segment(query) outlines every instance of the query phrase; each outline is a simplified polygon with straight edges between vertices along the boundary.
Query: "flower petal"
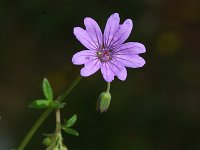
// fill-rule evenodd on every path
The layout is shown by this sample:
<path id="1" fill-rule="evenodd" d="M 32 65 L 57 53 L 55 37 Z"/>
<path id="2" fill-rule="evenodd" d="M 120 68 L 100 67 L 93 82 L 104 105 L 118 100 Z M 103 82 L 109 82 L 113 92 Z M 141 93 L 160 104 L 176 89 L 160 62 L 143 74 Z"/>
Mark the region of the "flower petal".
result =
<path id="1" fill-rule="evenodd" d="M 98 49 L 98 48 L 92 40 L 91 38 L 85 30 L 79 27 L 75 27 L 74 30 L 74 34 L 76 37 L 87 49 L 94 50 Z"/>
<path id="2" fill-rule="evenodd" d="M 127 71 L 123 64 L 118 62 L 119 61 L 111 60 L 108 64 L 112 71 L 118 78 L 119 79 L 123 81 L 126 79 L 127 75 Z"/>
<path id="3" fill-rule="evenodd" d="M 121 64 L 123 63 L 119 63 L 116 61 L 112 61 L 114 60 L 111 61 L 106 63 L 102 63 L 101 67 L 101 71 L 104 78 L 107 82 L 110 82 L 114 80 L 114 76 L 116 75 L 119 79 L 123 81 L 125 80 L 127 76 L 127 72 L 126 68 Z"/>
<path id="4" fill-rule="evenodd" d="M 117 56 L 117 55 L 112 58 L 117 61 L 118 61 L 118 62 L 123 64 L 124 66 L 132 68 L 138 68 L 144 66 L 145 62 L 145 60 L 141 57 L 138 55 L 123 55 Z"/>
<path id="5" fill-rule="evenodd" d="M 84 19 L 84 23 L 86 27 L 86 30 L 88 34 L 91 38 L 92 40 L 98 48 L 102 46 L 102 33 L 100 28 L 96 21 L 91 18 L 88 17 Z"/>
<path id="6" fill-rule="evenodd" d="M 90 61 L 84 64 L 86 65 L 82 68 L 80 73 L 82 77 L 83 76 L 86 77 L 91 75 L 95 73 L 97 71 L 98 71 L 101 65 L 100 61 L 97 59 L 96 60 Z"/>
<path id="7" fill-rule="evenodd" d="M 120 20 L 119 15 L 118 13 L 115 13 L 109 17 L 106 24 L 104 32 L 104 37 L 103 41 L 104 39 L 104 43 L 107 47 L 108 45 L 112 40 L 114 38 L 117 31 L 119 27 Z"/>
<path id="8" fill-rule="evenodd" d="M 127 42 L 129 43 L 125 43 L 120 46 L 113 51 L 114 54 L 117 55 L 133 55 L 143 53 L 147 52 L 146 51 L 145 46 L 143 44 L 136 42 Z"/>
<path id="9" fill-rule="evenodd" d="M 122 68 L 124 69 L 115 76 L 119 77 L 117 78 L 123 81 L 125 81 L 127 76 L 127 71 L 125 67 Z"/>
<path id="10" fill-rule="evenodd" d="M 88 61 L 92 61 L 92 60 L 96 59 L 96 55 L 94 54 L 96 54 L 94 50 L 82 50 L 84 51 L 77 52 L 77 53 L 73 55 L 72 59 L 72 63 L 76 65 L 81 65 L 87 63 Z"/>
<path id="11" fill-rule="evenodd" d="M 113 34 L 113 38 L 110 42 L 108 46 L 112 48 L 113 47 L 115 47 L 122 44 L 129 36 L 132 30 L 133 24 L 131 19 L 126 19 L 128 20 L 125 20 L 123 24 L 119 26 L 119 27 L 116 33 L 115 34 L 114 36 Z"/>
<path id="12" fill-rule="evenodd" d="M 108 63 L 102 63 L 101 66 L 101 72 L 103 76 L 103 78 L 104 78 L 106 82 L 110 82 L 114 80 L 114 76 L 115 76 L 113 72 L 109 66 Z"/>

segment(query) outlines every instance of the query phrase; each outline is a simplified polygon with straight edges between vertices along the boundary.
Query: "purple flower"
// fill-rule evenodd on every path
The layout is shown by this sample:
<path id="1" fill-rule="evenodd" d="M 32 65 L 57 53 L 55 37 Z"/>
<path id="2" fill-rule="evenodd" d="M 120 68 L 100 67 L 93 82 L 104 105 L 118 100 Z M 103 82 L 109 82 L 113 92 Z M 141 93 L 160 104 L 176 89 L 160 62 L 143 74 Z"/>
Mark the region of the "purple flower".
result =
<path id="1" fill-rule="evenodd" d="M 114 76 L 117 76 L 121 80 L 125 80 L 127 76 L 127 71 L 125 67 L 136 68 L 141 67 L 145 64 L 145 60 L 138 55 L 145 52 L 146 50 L 143 44 L 136 42 L 132 42 L 124 43 L 129 36 L 131 32 L 133 25 L 132 20 L 130 19 L 125 20 L 123 24 L 119 24 L 120 22 L 119 13 L 115 13 L 110 16 L 106 24 L 105 29 L 103 35 L 101 30 L 96 21 L 88 17 L 84 19 L 84 23 L 86 28 L 86 30 L 79 27 L 74 27 L 74 34 L 76 37 L 87 49 L 79 52 L 74 55 L 72 59 L 73 64 L 78 65 L 84 65 L 80 72 L 81 76 L 85 76 L 86 77 L 92 75 L 100 69 L 102 74 L 105 81 L 110 82 L 114 80 Z"/>

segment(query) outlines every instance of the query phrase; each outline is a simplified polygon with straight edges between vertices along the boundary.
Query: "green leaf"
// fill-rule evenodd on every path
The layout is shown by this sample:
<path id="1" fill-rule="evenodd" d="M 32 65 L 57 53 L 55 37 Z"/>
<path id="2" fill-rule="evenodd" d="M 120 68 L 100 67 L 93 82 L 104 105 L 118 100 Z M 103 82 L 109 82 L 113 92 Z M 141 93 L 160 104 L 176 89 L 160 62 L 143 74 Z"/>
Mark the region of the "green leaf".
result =
<path id="1" fill-rule="evenodd" d="M 77 115 L 75 113 L 73 116 L 66 121 L 65 126 L 66 127 L 68 128 L 71 127 L 76 123 L 77 119 Z"/>
<path id="2" fill-rule="evenodd" d="M 53 101 L 53 92 L 51 86 L 49 82 L 46 78 L 44 78 L 43 83 L 43 92 L 45 96 L 47 99 L 47 100 L 52 101 Z"/>
<path id="3" fill-rule="evenodd" d="M 68 128 L 61 128 L 68 134 L 76 136 L 80 136 L 79 135 L 78 131 L 74 130 L 76 129 Z"/>
<path id="4" fill-rule="evenodd" d="M 51 101 L 40 99 L 38 100 L 36 100 L 31 103 L 30 103 L 28 107 L 31 108 L 43 109 L 48 107 L 50 102 Z"/>

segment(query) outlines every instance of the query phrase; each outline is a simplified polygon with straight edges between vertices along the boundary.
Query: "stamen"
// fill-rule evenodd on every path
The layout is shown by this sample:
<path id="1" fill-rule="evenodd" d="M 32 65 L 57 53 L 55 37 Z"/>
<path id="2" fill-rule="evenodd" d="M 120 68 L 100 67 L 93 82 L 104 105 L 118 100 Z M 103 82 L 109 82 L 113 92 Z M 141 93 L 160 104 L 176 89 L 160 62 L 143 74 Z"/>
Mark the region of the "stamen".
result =
<path id="1" fill-rule="evenodd" d="M 110 60 L 111 59 L 111 55 L 110 50 L 108 50 L 102 49 L 104 50 L 100 50 L 97 52 L 97 56 L 101 62 L 106 62 Z"/>

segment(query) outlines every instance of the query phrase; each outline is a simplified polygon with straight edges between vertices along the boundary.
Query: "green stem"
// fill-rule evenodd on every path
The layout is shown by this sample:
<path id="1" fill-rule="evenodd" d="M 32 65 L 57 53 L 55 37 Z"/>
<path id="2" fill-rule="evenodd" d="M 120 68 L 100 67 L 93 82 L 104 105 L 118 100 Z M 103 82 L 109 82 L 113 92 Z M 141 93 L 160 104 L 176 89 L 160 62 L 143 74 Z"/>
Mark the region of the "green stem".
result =
<path id="1" fill-rule="evenodd" d="M 60 113 L 60 109 L 56 109 L 56 128 L 55 133 L 61 133 L 61 120 Z"/>
<path id="2" fill-rule="evenodd" d="M 72 83 L 61 96 L 60 96 L 56 99 L 60 102 L 62 102 L 66 97 L 74 88 L 75 86 L 76 88 L 76 86 L 82 78 L 83 77 L 79 75 Z"/>
<path id="3" fill-rule="evenodd" d="M 106 92 L 109 93 L 110 89 L 110 82 L 107 82 L 107 87 Z"/>
<path id="4" fill-rule="evenodd" d="M 34 124 L 22 141 L 17 149 L 18 150 L 24 150 L 24 149 L 27 145 L 31 139 L 32 137 L 44 121 L 48 116 L 54 109 L 52 108 L 47 108 L 38 119 Z M 66 90 L 62 95 L 57 98 L 57 101 L 62 102 L 66 97 L 76 86 L 82 78 L 81 76 L 78 76 Z"/>

